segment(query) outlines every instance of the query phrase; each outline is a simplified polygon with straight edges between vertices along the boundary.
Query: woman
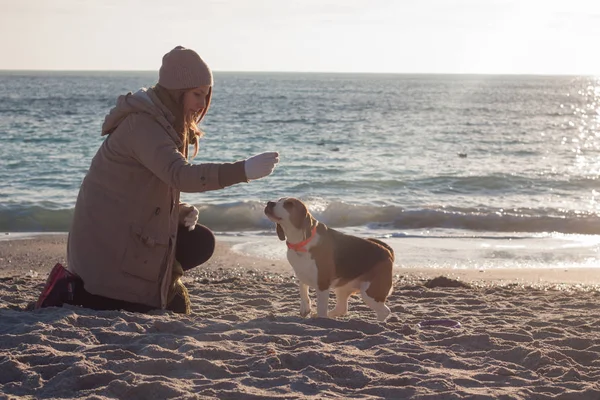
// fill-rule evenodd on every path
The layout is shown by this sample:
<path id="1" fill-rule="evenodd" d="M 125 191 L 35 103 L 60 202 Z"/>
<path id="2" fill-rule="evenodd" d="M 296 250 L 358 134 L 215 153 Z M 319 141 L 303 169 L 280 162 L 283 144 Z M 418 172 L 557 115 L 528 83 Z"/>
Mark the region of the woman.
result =
<path id="1" fill-rule="evenodd" d="M 180 202 L 180 192 L 199 192 L 224 188 L 231 185 L 265 177 L 271 173 L 278 161 L 278 152 L 263 153 L 238 162 L 194 164 L 188 162 L 189 147 L 194 146 L 193 158 L 198 152 L 198 140 L 202 133 L 197 126 L 209 109 L 213 83 L 211 70 L 194 50 L 178 46 L 163 57 L 158 83 L 153 87 L 119 97 L 116 105 L 105 118 L 101 134 L 107 136 L 94 158 L 79 191 L 68 239 L 68 272 L 59 263 L 53 270 L 35 307 L 58 306 L 67 303 L 97 309 L 119 309 L 144 312 L 154 309 L 170 309 L 177 312 L 189 313 L 189 298 L 180 278 L 184 271 L 206 262 L 214 252 L 215 239 L 210 229 L 197 224 L 198 210 L 193 206 Z"/>

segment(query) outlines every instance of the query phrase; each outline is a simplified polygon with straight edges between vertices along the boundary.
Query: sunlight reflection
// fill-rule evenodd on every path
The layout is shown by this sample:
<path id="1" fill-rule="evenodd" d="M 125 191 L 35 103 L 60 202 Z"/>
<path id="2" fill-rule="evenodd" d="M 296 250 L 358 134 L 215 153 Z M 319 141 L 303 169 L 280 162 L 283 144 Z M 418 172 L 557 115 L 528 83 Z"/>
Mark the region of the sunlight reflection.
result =
<path id="1" fill-rule="evenodd" d="M 570 153 L 571 162 L 566 167 L 565 173 L 570 185 L 582 188 L 581 206 L 584 213 L 600 214 L 600 195 L 597 188 L 600 177 L 600 77 L 585 78 L 581 77 L 573 80 L 570 92 L 565 94 L 564 100 L 558 105 L 564 118 L 560 127 L 558 140 L 563 151 Z"/>
<path id="2" fill-rule="evenodd" d="M 565 131 L 575 128 L 577 133 L 570 135 L 564 131 L 562 144 L 568 143 L 572 146 L 571 150 L 575 155 L 573 166 L 572 176 L 582 179 L 590 179 L 597 180 L 600 176 L 600 78 L 588 78 L 575 81 L 573 91 L 569 97 L 573 103 L 569 105 L 573 112 L 573 119 L 568 121 Z M 590 203 L 593 209 L 597 209 L 596 193 L 592 189 Z"/>

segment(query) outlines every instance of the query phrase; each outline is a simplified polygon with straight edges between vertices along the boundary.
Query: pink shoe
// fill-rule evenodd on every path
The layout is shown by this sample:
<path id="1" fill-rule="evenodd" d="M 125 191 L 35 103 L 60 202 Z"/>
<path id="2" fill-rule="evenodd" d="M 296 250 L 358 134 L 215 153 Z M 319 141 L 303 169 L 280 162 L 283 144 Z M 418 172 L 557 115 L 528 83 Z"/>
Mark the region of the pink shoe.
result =
<path id="1" fill-rule="evenodd" d="M 72 293 L 68 292 L 73 289 L 69 283 L 70 279 L 65 279 L 76 276 L 68 271 L 59 263 L 57 263 L 50 272 L 45 285 L 35 305 L 34 309 L 36 309 L 55 306 L 60 307 L 68 296 L 72 298 Z"/>

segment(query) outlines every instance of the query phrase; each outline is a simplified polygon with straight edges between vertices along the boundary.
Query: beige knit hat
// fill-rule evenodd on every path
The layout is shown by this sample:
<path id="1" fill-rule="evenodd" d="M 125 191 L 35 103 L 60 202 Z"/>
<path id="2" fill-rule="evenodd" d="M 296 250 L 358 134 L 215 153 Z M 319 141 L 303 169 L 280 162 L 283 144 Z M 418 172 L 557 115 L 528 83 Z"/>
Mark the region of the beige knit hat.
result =
<path id="1" fill-rule="evenodd" d="M 181 46 L 178 46 L 163 56 L 162 65 L 159 71 L 159 79 L 158 84 L 167 89 L 189 89 L 207 85 L 213 86 L 213 78 L 211 70 L 195 51 Z"/>

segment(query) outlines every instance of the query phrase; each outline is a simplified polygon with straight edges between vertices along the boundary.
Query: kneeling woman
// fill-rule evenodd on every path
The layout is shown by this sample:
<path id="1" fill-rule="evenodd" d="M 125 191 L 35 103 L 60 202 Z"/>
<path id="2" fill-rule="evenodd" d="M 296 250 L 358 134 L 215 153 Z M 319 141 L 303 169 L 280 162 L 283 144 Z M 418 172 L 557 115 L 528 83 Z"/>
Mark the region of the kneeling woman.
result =
<path id="1" fill-rule="evenodd" d="M 94 158 L 80 188 L 68 241 L 68 272 L 60 265 L 55 266 L 37 303 L 36 307 L 59 306 L 65 303 L 96 309 L 119 309 L 144 312 L 154 309 L 169 309 L 176 312 L 190 313 L 189 298 L 180 278 L 184 271 L 206 262 L 214 252 L 215 238 L 209 228 L 196 224 L 199 210 L 180 201 L 180 192 L 200 192 L 219 189 L 235 184 L 265 177 L 272 172 L 278 160 L 277 152 L 263 153 L 238 162 L 190 164 L 188 154 L 189 147 L 194 146 L 194 157 L 198 151 L 198 140 L 201 135 L 198 125 L 208 110 L 212 94 L 213 78 L 211 71 L 197 53 L 190 49 L 177 47 L 163 57 L 158 83 L 153 87 L 119 97 L 116 105 L 105 118 L 101 133 L 106 137 Z"/>

